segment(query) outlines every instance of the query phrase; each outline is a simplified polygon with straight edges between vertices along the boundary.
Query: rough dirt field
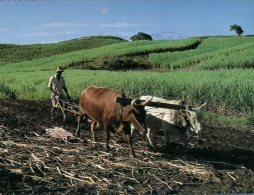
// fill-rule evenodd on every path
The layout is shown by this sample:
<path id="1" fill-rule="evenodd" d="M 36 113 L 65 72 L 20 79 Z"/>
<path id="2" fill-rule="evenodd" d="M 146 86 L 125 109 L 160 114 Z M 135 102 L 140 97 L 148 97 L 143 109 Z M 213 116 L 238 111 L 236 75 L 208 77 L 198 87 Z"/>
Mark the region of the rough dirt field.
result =
<path id="1" fill-rule="evenodd" d="M 74 118 L 70 116 L 68 122 L 63 126 L 60 115 L 54 123 L 50 119 L 50 102 L 11 100 L 0 100 L 0 193 L 46 193 L 71 194 L 75 193 L 96 194 L 169 194 L 173 193 L 186 194 L 239 193 L 254 193 L 254 133 L 253 128 L 243 130 L 231 127 L 223 128 L 206 123 L 200 137 L 192 137 L 190 141 L 195 146 L 186 148 L 179 144 L 172 143 L 170 148 L 166 149 L 162 144 L 158 144 L 158 149 L 150 149 L 145 141 L 137 134 L 134 139 L 134 147 L 136 154 L 136 159 L 129 159 L 128 154 L 128 147 L 125 142 L 123 134 L 117 135 L 112 135 L 110 143 L 111 151 L 107 152 L 104 147 L 104 137 L 102 131 L 98 135 L 101 142 L 91 144 L 89 131 L 85 133 L 86 143 L 73 139 L 64 140 L 53 138 L 45 132 L 47 128 L 64 128 L 73 134 L 77 125 Z M 159 143 L 163 143 L 163 135 L 158 135 Z"/>

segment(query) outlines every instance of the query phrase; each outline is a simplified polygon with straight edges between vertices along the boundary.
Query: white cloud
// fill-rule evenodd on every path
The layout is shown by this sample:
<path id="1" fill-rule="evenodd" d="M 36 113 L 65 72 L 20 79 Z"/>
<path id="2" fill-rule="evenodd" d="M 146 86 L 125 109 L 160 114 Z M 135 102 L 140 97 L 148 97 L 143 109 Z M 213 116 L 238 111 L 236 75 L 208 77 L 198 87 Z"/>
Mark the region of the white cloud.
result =
<path id="1" fill-rule="evenodd" d="M 40 29 L 55 28 L 59 28 L 74 27 L 87 27 L 88 25 L 86 24 L 74 23 L 58 22 L 52 22 L 54 23 L 49 23 L 41 25 L 39 28 L 36 29 Z"/>
<path id="2" fill-rule="evenodd" d="M 150 35 L 152 36 L 154 40 L 167 39 L 175 39 L 184 38 L 188 36 L 177 32 L 173 32 L 172 30 L 172 32 L 168 31 L 165 32 L 153 33 Z"/>
<path id="3" fill-rule="evenodd" d="M 122 22 L 110 23 L 100 24 L 78 23 L 74 23 L 56 22 L 51 22 L 53 23 L 44 24 L 39 27 L 34 29 L 35 30 L 47 29 L 64 28 L 88 28 L 86 27 L 95 28 L 97 27 L 102 28 L 128 28 L 132 27 L 147 26 L 144 24 L 140 25 L 132 23 Z"/>
<path id="4" fill-rule="evenodd" d="M 73 24 L 71 23 L 58 22 L 54 22 L 52 23 L 44 24 L 40 27 L 45 28 L 49 28 L 62 27 L 66 27 L 73 26 Z"/>
<path id="5" fill-rule="evenodd" d="M 112 28 L 123 28 L 134 27 L 138 27 L 138 25 L 136 24 L 132 24 L 124 22 L 120 23 L 122 22 L 117 22 L 119 23 L 105 24 L 99 24 L 99 27 Z"/>
<path id="6" fill-rule="evenodd" d="M 108 14 L 109 11 L 108 8 L 102 8 L 100 11 L 100 13 L 104 15 Z"/>
<path id="7" fill-rule="evenodd" d="M 42 37 L 47 37 L 56 36 L 67 35 L 75 33 L 74 31 L 70 31 L 56 32 L 51 32 L 45 31 L 43 32 L 37 32 L 29 33 L 28 37 L 29 36 L 33 36 Z"/>

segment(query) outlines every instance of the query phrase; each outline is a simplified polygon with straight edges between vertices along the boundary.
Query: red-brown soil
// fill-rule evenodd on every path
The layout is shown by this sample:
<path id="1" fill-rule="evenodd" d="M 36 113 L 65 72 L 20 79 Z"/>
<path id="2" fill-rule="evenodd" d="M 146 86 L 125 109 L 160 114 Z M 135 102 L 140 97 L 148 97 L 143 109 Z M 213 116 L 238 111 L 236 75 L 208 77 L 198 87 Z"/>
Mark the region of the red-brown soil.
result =
<path id="1" fill-rule="evenodd" d="M 167 150 L 163 145 L 163 136 L 158 135 L 159 139 L 158 149 L 152 149 L 147 146 L 147 142 L 136 134 L 133 142 L 136 155 L 136 159 L 129 159 L 128 154 L 128 147 L 124 139 L 123 134 L 117 135 L 112 134 L 110 143 L 112 151 L 106 152 L 102 130 L 99 135 L 102 142 L 92 143 L 90 132 L 84 132 L 87 142 L 65 143 L 46 134 L 45 128 L 61 127 L 74 134 L 76 126 L 76 120 L 71 114 L 66 124 L 62 123 L 59 115 L 53 123 L 50 119 L 50 103 L 46 101 L 0 100 L 0 193 L 57 193 L 114 194 L 166 194 L 177 193 L 181 194 L 242 193 L 254 193 L 254 133 L 253 128 L 243 130 L 235 127 L 221 127 L 211 124 L 204 124 L 204 129 L 199 137 L 192 136 L 190 141 L 194 146 L 185 148 L 180 144 L 172 143 Z"/>

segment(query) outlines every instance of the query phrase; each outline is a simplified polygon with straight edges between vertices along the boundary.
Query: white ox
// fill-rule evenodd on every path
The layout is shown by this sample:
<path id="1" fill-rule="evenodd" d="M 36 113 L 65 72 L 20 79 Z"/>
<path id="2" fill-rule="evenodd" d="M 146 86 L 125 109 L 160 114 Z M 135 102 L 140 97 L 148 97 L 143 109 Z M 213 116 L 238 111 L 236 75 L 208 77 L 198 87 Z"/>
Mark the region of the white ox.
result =
<path id="1" fill-rule="evenodd" d="M 197 134 L 201 132 L 202 128 L 202 122 L 203 114 L 201 110 L 206 104 L 205 102 L 202 106 L 195 108 L 190 108 L 186 105 L 186 109 L 182 109 L 178 110 L 163 108 L 158 108 L 146 106 L 145 109 L 147 113 L 146 123 L 148 131 L 147 136 L 149 143 L 154 148 L 154 139 L 153 139 L 157 132 L 161 129 L 164 131 L 165 141 L 166 146 L 168 146 L 170 138 L 178 138 L 178 139 L 174 141 L 179 141 L 179 137 L 184 138 L 185 145 L 188 145 L 190 134 L 189 136 L 188 129 L 193 131 Z M 168 100 L 161 98 L 153 97 L 152 101 L 155 102 L 165 103 L 179 105 L 184 105 L 184 102 L 181 100 Z M 150 99 L 152 96 L 141 96 L 140 99 L 145 100 Z M 134 129 L 132 128 L 132 134 Z"/>

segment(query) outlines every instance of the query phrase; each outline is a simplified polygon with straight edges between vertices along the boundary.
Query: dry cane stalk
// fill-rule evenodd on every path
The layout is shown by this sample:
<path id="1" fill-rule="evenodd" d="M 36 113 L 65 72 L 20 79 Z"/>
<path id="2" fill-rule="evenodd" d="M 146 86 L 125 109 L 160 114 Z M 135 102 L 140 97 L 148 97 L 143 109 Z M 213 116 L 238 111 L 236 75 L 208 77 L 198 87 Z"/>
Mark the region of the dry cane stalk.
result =
<path id="1" fill-rule="evenodd" d="M 135 178 L 134 174 L 134 170 L 135 168 L 133 166 L 132 172 L 132 176 L 135 181 L 139 184 L 141 183 Z"/>
<path id="2" fill-rule="evenodd" d="M 169 190 L 173 190 L 173 188 L 172 188 L 165 182 L 160 179 L 154 175 L 152 174 L 148 171 L 149 174 L 162 183 L 166 185 L 169 189 Z"/>
<path id="3" fill-rule="evenodd" d="M 86 183 L 90 184 L 91 185 L 96 183 L 92 180 L 92 181 L 93 182 L 89 182 L 75 177 L 65 174 L 63 174 L 63 176 L 68 178 L 71 179 L 75 180 Z M 92 178 L 88 178 L 90 179 Z M 91 181 L 91 180 L 90 180 L 90 181 Z"/>
<path id="4" fill-rule="evenodd" d="M 228 172 L 226 172 L 229 177 L 234 181 L 236 181 L 236 179 Z"/>

